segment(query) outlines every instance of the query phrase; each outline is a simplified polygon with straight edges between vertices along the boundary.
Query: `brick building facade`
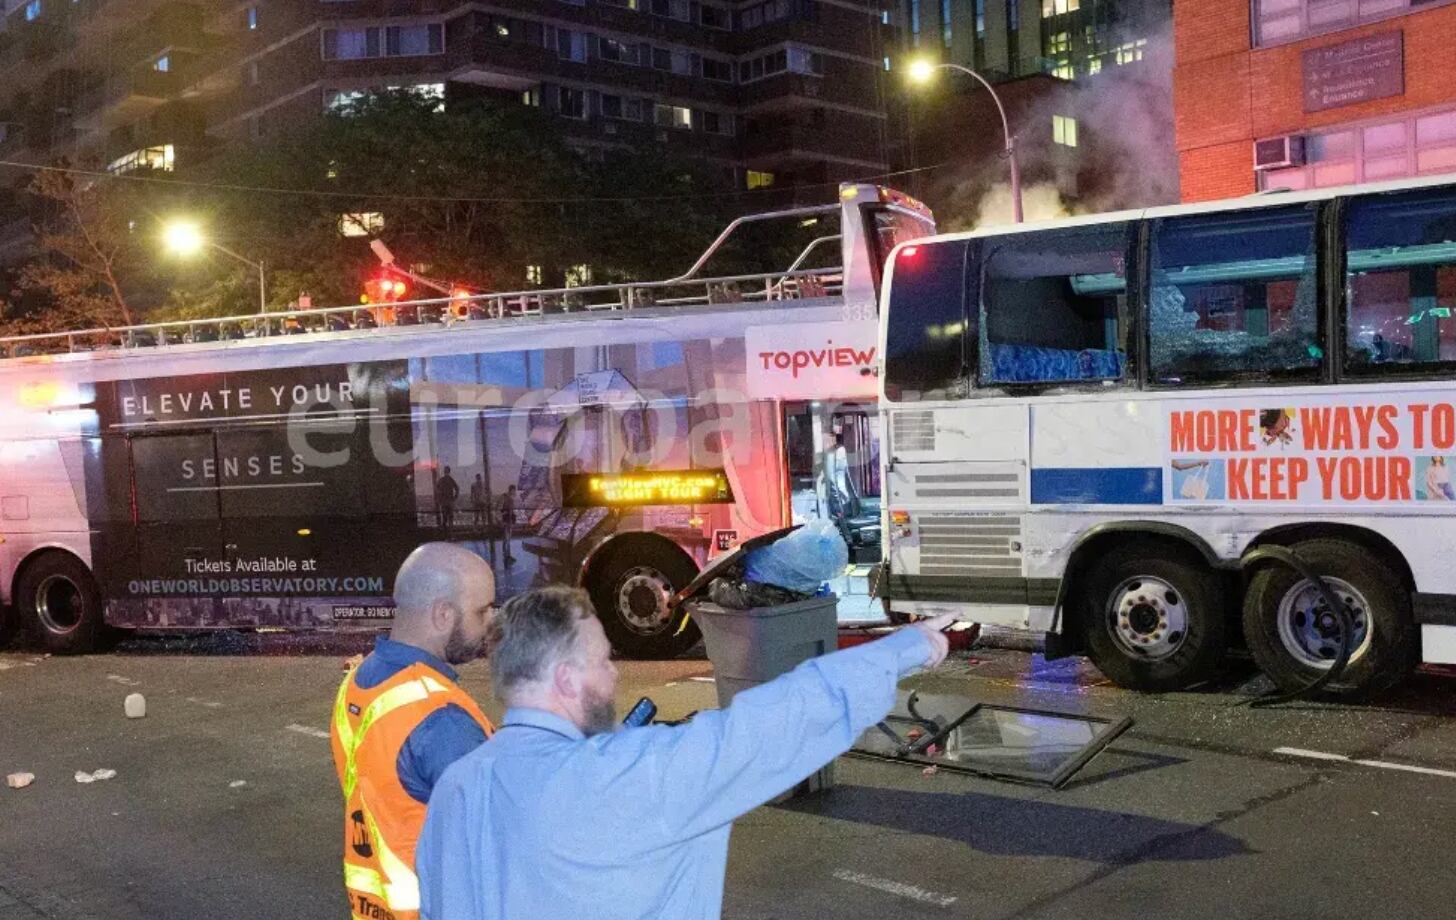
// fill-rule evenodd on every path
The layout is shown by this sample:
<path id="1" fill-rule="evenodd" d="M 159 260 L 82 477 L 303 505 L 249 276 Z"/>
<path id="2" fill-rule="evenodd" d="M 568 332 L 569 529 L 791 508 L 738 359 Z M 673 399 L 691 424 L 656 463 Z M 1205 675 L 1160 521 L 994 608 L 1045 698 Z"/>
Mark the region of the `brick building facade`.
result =
<path id="1" fill-rule="evenodd" d="M 1243 195 L 1266 189 L 1319 187 L 1456 171 L 1456 85 L 1450 80 L 1456 45 L 1456 1 L 1436 0 L 1180 0 L 1174 7 L 1175 42 L 1174 105 L 1182 199 L 1196 201 Z"/>

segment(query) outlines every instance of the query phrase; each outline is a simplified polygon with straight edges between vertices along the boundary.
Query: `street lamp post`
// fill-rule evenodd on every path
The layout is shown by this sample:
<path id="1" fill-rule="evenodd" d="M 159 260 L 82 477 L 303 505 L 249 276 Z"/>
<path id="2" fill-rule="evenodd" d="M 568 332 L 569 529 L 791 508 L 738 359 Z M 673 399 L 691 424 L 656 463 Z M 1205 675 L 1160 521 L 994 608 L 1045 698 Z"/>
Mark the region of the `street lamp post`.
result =
<path id="1" fill-rule="evenodd" d="M 1004 150 L 1009 162 L 1014 221 L 1019 224 L 1024 218 L 1022 202 L 1019 166 L 1016 158 L 1014 136 L 1010 130 L 1006 113 L 999 96 L 989 82 L 974 70 L 957 64 L 946 62 L 939 63 L 922 59 L 911 63 L 908 73 L 912 81 L 923 84 L 929 82 L 937 70 L 950 70 L 971 76 L 981 84 L 992 97 L 1001 120 L 1005 142 Z"/>
<path id="2" fill-rule="evenodd" d="M 266 294 L 265 263 L 261 260 L 255 262 L 216 242 L 206 239 L 197 224 L 185 221 L 178 221 L 167 225 L 164 230 L 164 239 L 168 248 L 174 253 L 181 256 L 193 255 L 205 247 L 219 251 L 239 262 L 257 270 L 258 274 L 259 300 L 259 315 L 267 313 Z"/>

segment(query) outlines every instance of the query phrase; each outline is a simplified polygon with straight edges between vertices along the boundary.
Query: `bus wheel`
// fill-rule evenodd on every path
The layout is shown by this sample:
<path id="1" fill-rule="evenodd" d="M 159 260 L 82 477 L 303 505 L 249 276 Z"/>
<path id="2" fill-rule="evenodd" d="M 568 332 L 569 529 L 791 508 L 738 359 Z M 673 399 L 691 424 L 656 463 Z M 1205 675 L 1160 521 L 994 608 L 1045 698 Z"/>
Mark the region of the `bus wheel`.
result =
<path id="1" fill-rule="evenodd" d="M 58 654 L 75 654 L 93 651 L 103 629 L 103 606 L 100 592 L 89 570 L 75 557 L 63 552 L 46 552 L 26 565 L 16 586 L 15 603 L 21 621 L 46 651 Z"/>
<path id="2" fill-rule="evenodd" d="M 1345 692 L 1379 691 L 1396 683 L 1413 669 L 1419 656 L 1419 632 L 1412 615 L 1410 594 L 1384 560 L 1353 544 L 1334 539 L 1316 539 L 1298 543 L 1290 548 L 1319 574 L 1332 573 L 1323 579 L 1349 609 L 1355 624 L 1354 646 L 1345 671 L 1330 687 Z M 1250 652 L 1261 669 L 1281 690 L 1294 691 L 1307 685 L 1329 668 L 1339 652 L 1340 634 L 1338 622 L 1313 584 L 1282 564 L 1259 567 L 1251 579 L 1243 603 L 1243 629 Z"/>
<path id="3" fill-rule="evenodd" d="M 677 591 L 686 586 L 698 574 L 691 560 L 675 551 L 631 547 L 614 554 L 593 578 L 588 589 L 607 636 L 617 653 L 630 658 L 666 659 L 679 656 L 698 642 L 702 634 L 695 623 L 688 622 L 684 628 L 682 611 L 672 616 L 667 603 Z"/>
<path id="4" fill-rule="evenodd" d="M 1205 565 L 1144 542 L 1119 545 L 1104 555 L 1086 580 L 1081 620 L 1085 647 L 1093 662 L 1115 685 L 1155 693 L 1183 688 L 1213 676 L 1222 662 L 1226 647 L 1227 622 L 1219 576 Z"/>

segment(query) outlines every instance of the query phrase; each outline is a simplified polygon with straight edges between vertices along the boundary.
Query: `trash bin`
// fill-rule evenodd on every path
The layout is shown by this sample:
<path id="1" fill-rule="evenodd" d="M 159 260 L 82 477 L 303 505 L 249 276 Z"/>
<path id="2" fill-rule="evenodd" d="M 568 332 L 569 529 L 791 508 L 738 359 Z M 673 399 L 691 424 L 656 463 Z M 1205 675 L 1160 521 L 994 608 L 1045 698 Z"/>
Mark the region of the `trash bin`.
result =
<path id="1" fill-rule="evenodd" d="M 688 604 L 690 614 L 703 632 L 708 655 L 714 669 L 720 707 L 726 707 L 739 691 L 767 682 L 790 671 L 805 660 L 837 650 L 837 596 L 831 594 L 782 605 L 741 610 L 728 609 L 707 601 L 693 601 Z"/>
<path id="2" fill-rule="evenodd" d="M 674 598 L 674 605 L 682 602 L 703 633 L 708 657 L 713 665 L 719 705 L 726 709 L 737 693 L 775 679 L 809 659 L 838 650 L 837 595 L 829 594 L 789 603 L 745 609 L 729 609 L 706 600 L 706 588 L 713 578 L 739 562 L 747 551 L 774 541 L 796 528 L 788 528 L 749 540 L 733 551 L 716 560 Z M 833 786 L 833 766 L 831 762 L 775 801 Z"/>

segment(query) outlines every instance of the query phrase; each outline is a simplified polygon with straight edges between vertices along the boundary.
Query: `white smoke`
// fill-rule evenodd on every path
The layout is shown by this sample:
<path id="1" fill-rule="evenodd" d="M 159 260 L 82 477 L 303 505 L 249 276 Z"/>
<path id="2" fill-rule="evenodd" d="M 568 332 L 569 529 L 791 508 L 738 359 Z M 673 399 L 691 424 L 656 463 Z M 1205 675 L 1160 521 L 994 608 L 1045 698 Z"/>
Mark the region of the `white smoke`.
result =
<path id="1" fill-rule="evenodd" d="M 1018 141 L 1018 161 L 1023 179 L 1023 208 L 1027 222 L 1171 203 L 1178 201 L 1177 153 L 1174 145 L 1171 91 L 1173 44 L 1170 29 L 1149 35 L 1140 61 L 1124 66 L 1111 66 L 1096 75 L 1057 86 L 1009 112 Z M 1008 166 L 1003 156 L 989 156 L 938 172 L 922 192 L 944 231 L 1013 223 Z M 1078 127 L 1078 145 L 1074 148 L 1049 143 L 1053 115 L 1074 116 Z"/>

